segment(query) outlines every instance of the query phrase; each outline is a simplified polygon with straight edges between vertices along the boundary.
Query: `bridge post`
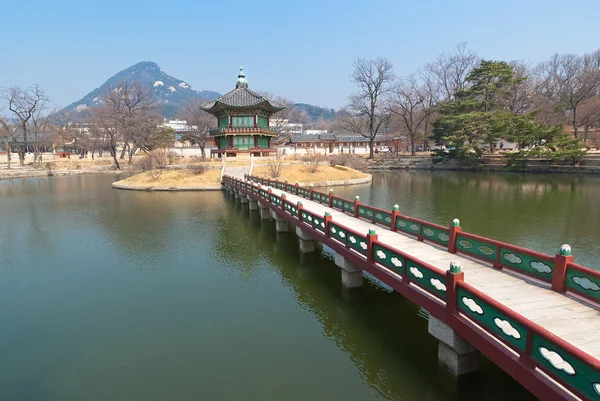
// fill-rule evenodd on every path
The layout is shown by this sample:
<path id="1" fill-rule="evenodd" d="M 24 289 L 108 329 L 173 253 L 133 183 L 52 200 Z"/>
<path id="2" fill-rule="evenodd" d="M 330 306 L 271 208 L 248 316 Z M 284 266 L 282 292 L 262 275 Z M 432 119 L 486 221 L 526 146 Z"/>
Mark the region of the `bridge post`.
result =
<path id="1" fill-rule="evenodd" d="M 241 199 L 241 191 L 239 190 L 234 190 L 235 198 L 236 200 Z"/>
<path id="2" fill-rule="evenodd" d="M 438 348 L 438 362 L 446 368 L 452 375 L 456 377 L 473 372 L 479 369 L 479 351 L 458 334 L 447 324 L 430 314 L 428 324 L 428 332 L 439 341 Z M 458 262 L 451 262 L 450 270 L 446 272 L 446 281 L 447 293 L 446 306 L 447 312 L 446 321 L 450 322 L 453 319 L 456 312 L 457 298 L 457 282 L 464 280 L 464 274 L 461 270 Z"/>
<path id="3" fill-rule="evenodd" d="M 271 211 L 269 207 L 265 204 L 261 202 L 258 202 L 258 204 L 260 211 L 260 218 L 263 220 L 267 220 L 271 218 Z"/>
<path id="4" fill-rule="evenodd" d="M 357 196 L 355 196 L 354 209 L 354 217 L 358 218 L 359 214 L 358 211 L 358 207 L 360 203 L 360 198 L 357 194 Z"/>
<path id="5" fill-rule="evenodd" d="M 456 240 L 457 234 L 461 232 L 460 222 L 459 219 L 455 218 L 452 223 L 452 224 L 449 229 L 448 251 L 450 253 L 456 254 L 454 253 L 458 252 L 456 250 Z"/>
<path id="6" fill-rule="evenodd" d="M 335 264 L 341 268 L 341 277 L 342 285 L 346 288 L 357 288 L 363 286 L 363 277 L 362 270 L 346 259 L 340 254 L 336 253 L 335 256 Z"/>
<path id="7" fill-rule="evenodd" d="M 296 233 L 299 238 L 299 245 L 301 253 L 310 253 L 315 252 L 315 240 L 306 233 L 300 226 L 296 226 Z M 301 216 L 302 212 L 302 203 L 298 201 L 297 205 L 298 215 Z"/>
<path id="8" fill-rule="evenodd" d="M 392 211 L 391 231 L 397 231 L 397 226 L 396 224 L 398 216 L 400 216 L 399 208 L 399 204 L 395 204 Z"/>
<path id="9" fill-rule="evenodd" d="M 240 191 L 240 200 L 242 204 L 247 204 L 249 202 L 249 198 L 248 195 L 245 194 Z"/>
<path id="10" fill-rule="evenodd" d="M 559 253 L 555 257 L 555 262 L 554 271 L 552 277 L 552 282 L 551 286 L 552 290 L 561 293 L 565 293 L 565 285 L 567 266 L 568 264 L 573 262 L 573 257 L 571 254 L 571 247 L 566 244 L 561 246 Z"/>
<path id="11" fill-rule="evenodd" d="M 272 212 L 272 216 L 273 218 L 276 222 L 276 232 L 288 232 L 289 230 L 289 223 L 286 218 L 282 216 L 274 210 Z M 285 199 L 285 195 L 283 193 L 281 197 L 282 201 L 282 208 L 281 208 L 283 211 L 283 204 Z"/>
<path id="12" fill-rule="evenodd" d="M 334 189 L 332 187 L 329 192 L 329 200 L 328 204 L 331 209 L 333 206 Z"/>
<path id="13" fill-rule="evenodd" d="M 249 195 L 247 197 L 249 206 L 249 210 L 252 211 L 257 210 L 258 208 L 258 202 L 256 199 L 252 199 Z"/>

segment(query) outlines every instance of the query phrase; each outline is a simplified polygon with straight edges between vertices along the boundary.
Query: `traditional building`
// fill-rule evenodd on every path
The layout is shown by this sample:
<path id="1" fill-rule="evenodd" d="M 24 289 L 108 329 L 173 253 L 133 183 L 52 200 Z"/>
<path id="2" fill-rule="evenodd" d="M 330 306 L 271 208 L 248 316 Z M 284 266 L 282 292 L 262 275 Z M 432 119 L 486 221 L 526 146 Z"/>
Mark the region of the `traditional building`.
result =
<path id="1" fill-rule="evenodd" d="M 218 122 L 218 127 L 210 130 L 210 135 L 215 141 L 217 149 L 211 150 L 211 157 L 234 156 L 245 153 L 257 156 L 264 156 L 278 151 L 271 144 L 272 139 L 277 136 L 277 132 L 269 128 L 269 119 L 275 113 L 284 109 L 285 107 L 249 89 L 243 70 L 240 67 L 236 88 L 215 100 L 202 104 L 201 109 L 215 116 Z"/>

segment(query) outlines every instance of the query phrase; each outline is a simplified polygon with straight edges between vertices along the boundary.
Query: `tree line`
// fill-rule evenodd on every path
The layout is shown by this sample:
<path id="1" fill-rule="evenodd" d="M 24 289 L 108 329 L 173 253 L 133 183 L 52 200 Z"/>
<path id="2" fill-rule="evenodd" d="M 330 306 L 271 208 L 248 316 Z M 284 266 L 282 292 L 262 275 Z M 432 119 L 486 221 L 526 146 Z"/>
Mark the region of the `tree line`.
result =
<path id="1" fill-rule="evenodd" d="M 563 159 L 574 159 L 584 153 L 590 128 L 600 128 L 600 50 L 584 55 L 569 54 L 552 56 L 549 60 L 533 65 L 515 61 L 509 62 L 482 59 L 463 42 L 450 52 L 445 52 L 410 75 L 396 78 L 392 63 L 383 57 L 374 60 L 356 59 L 351 79 L 357 86 L 357 92 L 350 95 L 348 104 L 342 111 L 338 126 L 342 129 L 369 138 L 373 157 L 373 143 L 377 134 L 385 131 L 395 133 L 408 142 L 413 156 L 419 145 L 426 149 L 435 144 L 437 149 L 434 153 L 436 161 L 448 159 L 476 160 L 486 151 L 494 152 L 499 142 L 503 140 L 519 143 L 518 151 L 512 154 L 513 159 L 535 155 Z"/>

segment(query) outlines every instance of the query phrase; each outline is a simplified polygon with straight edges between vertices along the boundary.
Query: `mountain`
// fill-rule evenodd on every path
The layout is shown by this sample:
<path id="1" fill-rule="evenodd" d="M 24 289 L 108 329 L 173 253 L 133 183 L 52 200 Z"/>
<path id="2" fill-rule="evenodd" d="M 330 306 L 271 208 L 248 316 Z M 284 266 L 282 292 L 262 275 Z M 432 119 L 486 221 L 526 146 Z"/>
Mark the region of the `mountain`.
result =
<path id="1" fill-rule="evenodd" d="M 197 98 L 212 100 L 222 96 L 217 92 L 207 90 L 197 91 L 192 89 L 190 85 L 183 81 L 168 75 L 154 62 L 147 61 L 140 62 L 126 69 L 119 72 L 107 80 L 104 84 L 90 92 L 86 96 L 64 108 L 65 111 L 76 111 L 78 114 L 89 108 L 99 105 L 101 101 L 101 95 L 110 87 L 115 86 L 124 81 L 132 81 L 139 82 L 148 87 L 153 88 L 154 93 L 157 98 L 162 104 L 162 114 L 167 118 L 172 118 L 188 101 Z"/>
<path id="2" fill-rule="evenodd" d="M 145 86 L 152 88 L 156 97 L 162 104 L 161 114 L 167 118 L 173 118 L 180 109 L 189 101 L 198 98 L 212 101 L 222 95 L 217 92 L 207 90 L 197 91 L 193 89 L 186 82 L 168 75 L 154 62 L 144 61 L 136 64 L 115 74 L 99 87 L 90 92 L 86 96 L 64 108 L 63 111 L 74 111 L 81 117 L 84 110 L 97 106 L 101 103 L 101 96 L 108 88 L 113 87 L 124 81 L 140 82 Z M 298 102 L 295 107 L 305 112 L 312 122 L 317 122 L 322 118 L 326 120 L 332 120 L 336 114 L 335 110 Z"/>
<path id="3" fill-rule="evenodd" d="M 304 111 L 309 118 L 313 122 L 318 122 L 321 118 L 324 120 L 333 120 L 336 115 L 336 111 L 333 109 L 329 109 L 325 108 L 304 103 L 296 103 L 295 106 L 298 109 Z"/>

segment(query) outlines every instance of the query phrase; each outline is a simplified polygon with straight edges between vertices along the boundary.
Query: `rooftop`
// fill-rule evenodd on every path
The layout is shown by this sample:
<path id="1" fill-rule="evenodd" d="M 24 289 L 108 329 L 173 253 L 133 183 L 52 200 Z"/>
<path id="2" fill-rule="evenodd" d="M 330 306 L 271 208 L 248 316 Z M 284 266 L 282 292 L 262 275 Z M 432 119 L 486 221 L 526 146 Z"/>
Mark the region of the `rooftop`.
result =
<path id="1" fill-rule="evenodd" d="M 212 114 L 216 113 L 225 108 L 237 108 L 258 107 L 266 109 L 271 113 L 283 110 L 285 106 L 269 99 L 249 89 L 245 75 L 241 67 L 236 85 L 236 88 L 213 101 L 206 102 L 201 105 L 202 109 Z"/>

